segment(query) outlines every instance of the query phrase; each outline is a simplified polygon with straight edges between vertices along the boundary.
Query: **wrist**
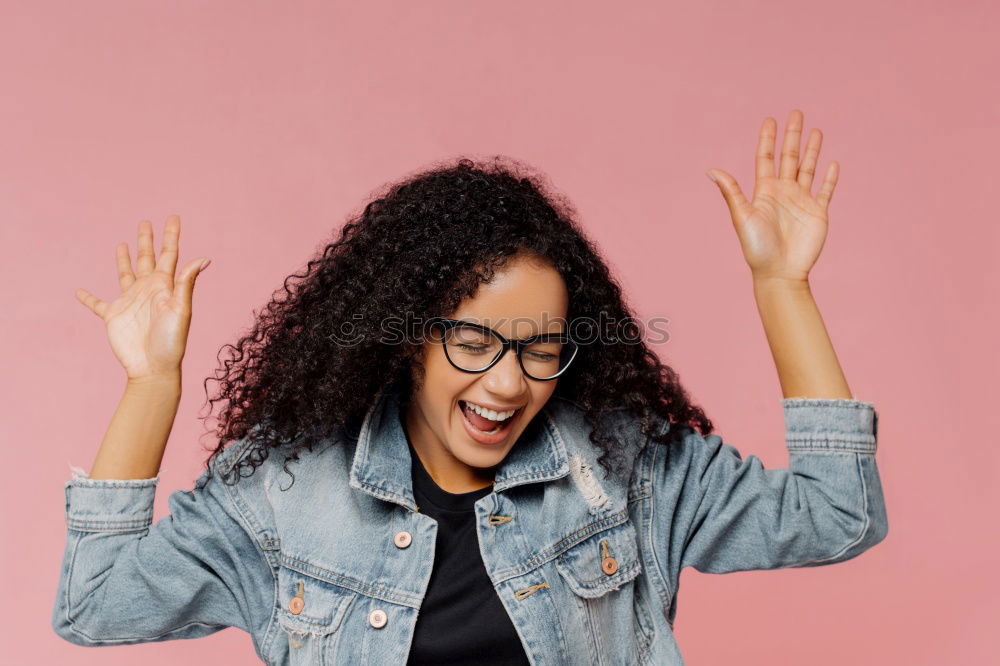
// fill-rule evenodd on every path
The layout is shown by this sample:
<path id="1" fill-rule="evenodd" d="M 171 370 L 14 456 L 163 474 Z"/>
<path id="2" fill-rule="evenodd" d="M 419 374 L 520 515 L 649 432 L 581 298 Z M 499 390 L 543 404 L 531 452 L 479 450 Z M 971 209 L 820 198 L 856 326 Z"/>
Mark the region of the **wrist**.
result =
<path id="1" fill-rule="evenodd" d="M 126 390 L 133 393 L 154 394 L 160 395 L 167 394 L 179 394 L 181 389 L 181 373 L 179 372 L 160 375 L 144 377 L 128 378 L 126 385 Z"/>
<path id="2" fill-rule="evenodd" d="M 809 291 L 810 287 L 808 276 L 802 277 L 791 277 L 767 275 L 761 275 L 753 274 L 753 280 L 754 290 L 778 290 L 801 291 Z"/>

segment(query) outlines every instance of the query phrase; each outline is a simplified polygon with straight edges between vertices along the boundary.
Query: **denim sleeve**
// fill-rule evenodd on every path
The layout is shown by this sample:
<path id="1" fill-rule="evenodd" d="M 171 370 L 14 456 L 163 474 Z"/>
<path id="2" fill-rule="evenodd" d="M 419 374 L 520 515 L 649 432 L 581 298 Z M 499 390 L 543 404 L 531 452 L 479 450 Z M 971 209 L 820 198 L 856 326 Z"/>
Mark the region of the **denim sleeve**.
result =
<path id="1" fill-rule="evenodd" d="M 65 487 L 67 536 L 51 623 L 56 633 L 69 642 L 85 646 L 118 645 L 201 637 L 231 626 L 250 631 L 249 573 L 265 565 L 254 539 L 244 530 L 241 518 L 213 463 L 212 477 L 204 471 L 192 490 L 177 490 L 167 498 L 171 513 L 152 525 L 154 494 L 159 479 L 109 480 L 90 479 L 77 468 Z"/>
<path id="2" fill-rule="evenodd" d="M 705 573 L 715 573 L 827 565 L 853 558 L 884 539 L 889 528 L 876 459 L 877 414 L 872 403 L 849 399 L 784 398 L 783 402 L 786 444 L 789 456 L 788 468 L 766 469 L 757 455 L 742 457 L 739 451 L 716 434 L 702 435 L 693 429 L 687 430 L 677 451 L 671 453 L 663 482 L 679 490 L 676 496 L 662 493 L 663 501 L 673 503 L 670 511 L 660 505 L 661 515 L 670 515 L 669 546 L 674 577 L 687 565 Z"/>

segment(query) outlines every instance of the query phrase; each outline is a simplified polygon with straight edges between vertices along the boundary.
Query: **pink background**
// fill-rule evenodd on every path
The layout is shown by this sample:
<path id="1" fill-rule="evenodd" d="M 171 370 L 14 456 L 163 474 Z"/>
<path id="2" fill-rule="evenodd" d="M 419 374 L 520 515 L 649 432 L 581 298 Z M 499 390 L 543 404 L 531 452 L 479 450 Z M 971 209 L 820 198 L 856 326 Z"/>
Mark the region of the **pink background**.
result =
<path id="1" fill-rule="evenodd" d="M 212 438 L 202 434 L 203 379 L 214 371 L 217 349 L 234 338 L 289 273 L 297 271 L 377 186 L 444 157 L 504 153 L 534 164 L 578 205 L 584 225 L 603 248 L 643 317 L 669 316 L 672 340 L 658 347 L 729 442 L 773 467 L 785 466 L 780 389 L 753 300 L 748 272 L 721 195 L 703 173 L 710 166 L 730 171 L 750 193 L 757 130 L 769 114 L 783 127 L 792 107 L 826 135 L 819 170 L 836 158 L 842 173 L 831 207 L 831 231 L 811 284 L 856 398 L 875 402 L 881 418 L 879 458 L 891 529 L 886 541 L 854 560 L 830 567 L 710 576 L 686 569 L 679 592 L 678 641 L 690 664 L 982 664 L 995 655 L 997 614 L 997 338 L 998 248 L 996 201 L 998 19 L 995 2 L 880 2 L 520 2 L 58 2 L 35 0 L 0 7 L 2 80 L 0 103 L 0 193 L 4 366 L 2 435 L 7 471 L 1 485 L 4 589 L 0 628 L 7 663 L 142 664 L 257 663 L 248 634 L 232 629 L 204 639 L 89 650 L 61 641 L 48 626 L 65 535 L 63 487 L 71 463 L 89 469 L 125 383 L 100 320 L 73 298 L 78 286 L 109 300 L 117 293 L 113 246 L 126 240 L 134 254 L 138 221 L 153 220 L 157 247 L 167 215 L 182 216 L 181 263 L 201 255 L 214 260 L 198 283 L 180 412 L 165 456 L 155 518 L 165 515 L 167 493 L 191 486 Z"/>

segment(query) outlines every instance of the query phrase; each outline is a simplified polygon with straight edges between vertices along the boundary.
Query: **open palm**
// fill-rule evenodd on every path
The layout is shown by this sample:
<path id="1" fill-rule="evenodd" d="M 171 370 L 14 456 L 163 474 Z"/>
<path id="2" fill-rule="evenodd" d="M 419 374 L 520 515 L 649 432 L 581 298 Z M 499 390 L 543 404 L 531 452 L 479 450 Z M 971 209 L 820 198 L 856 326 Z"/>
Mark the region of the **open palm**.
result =
<path id="1" fill-rule="evenodd" d="M 734 177 L 719 169 L 709 169 L 708 174 L 718 185 L 726 201 L 746 259 L 755 278 L 773 278 L 806 280 L 822 249 L 828 231 L 828 208 L 838 178 L 839 164 L 831 161 L 817 195 L 813 196 L 811 191 L 822 140 L 821 130 L 813 128 L 800 165 L 799 160 L 803 113 L 796 109 L 790 113 L 784 137 L 779 168 L 775 173 L 775 144 L 777 125 L 773 118 L 766 117 L 761 127 L 756 154 L 756 179 L 752 202 L 746 199 Z"/>
<path id="2" fill-rule="evenodd" d="M 133 272 L 127 243 L 120 243 L 116 249 L 117 268 L 121 293 L 112 301 L 103 301 L 84 289 L 76 290 L 76 298 L 104 321 L 112 351 L 125 369 L 129 381 L 146 381 L 179 374 L 185 350 L 191 316 L 192 296 L 195 279 L 209 262 L 202 257 L 189 262 L 175 279 L 176 264 L 179 250 L 180 221 L 177 215 L 171 215 L 165 226 L 162 249 L 158 259 L 154 255 L 152 224 L 145 219 L 139 226 L 136 268 Z"/>

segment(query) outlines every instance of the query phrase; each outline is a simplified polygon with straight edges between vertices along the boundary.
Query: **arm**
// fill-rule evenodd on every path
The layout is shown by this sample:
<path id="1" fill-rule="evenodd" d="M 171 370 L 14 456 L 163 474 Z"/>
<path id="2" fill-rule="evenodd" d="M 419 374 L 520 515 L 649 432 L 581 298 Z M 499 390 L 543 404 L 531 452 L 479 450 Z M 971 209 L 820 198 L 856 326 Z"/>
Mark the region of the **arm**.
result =
<path id="1" fill-rule="evenodd" d="M 190 324 L 194 280 L 208 262 L 196 259 L 175 276 L 179 247 L 180 220 L 173 215 L 167 220 L 160 257 L 154 257 L 152 226 L 147 220 L 140 224 L 135 272 L 125 242 L 115 248 L 121 293 L 112 301 L 102 301 L 83 289 L 77 290 L 78 299 L 105 322 L 111 347 L 128 376 L 127 389 L 107 431 L 89 478 L 81 472 L 65 484 L 67 536 L 51 623 L 57 634 L 70 642 L 87 646 L 136 643 L 203 636 L 234 625 L 257 635 L 261 618 L 251 617 L 251 609 L 269 609 L 274 598 L 273 575 L 250 525 L 235 503 L 232 490 L 219 475 L 222 463 L 240 443 L 230 444 L 198 480 L 193 491 L 177 490 L 167 499 L 171 514 L 152 525 L 156 476 L 179 403 L 181 366 Z"/>
<path id="2" fill-rule="evenodd" d="M 843 399 L 853 398 L 807 281 L 755 278 L 754 292 L 758 309 L 776 368 L 784 398 L 801 397 Z"/>
<path id="3" fill-rule="evenodd" d="M 201 637 L 233 625 L 256 635 L 267 618 L 252 618 L 251 609 L 269 609 L 274 586 L 270 568 L 220 476 L 217 464 L 233 449 L 239 447 L 239 442 L 230 445 L 212 464 L 212 476 L 204 472 L 192 490 L 176 490 L 168 499 L 170 514 L 152 525 L 153 503 L 157 479 L 101 480 L 78 475 L 65 484 L 67 537 L 51 622 L 56 633 L 67 641 L 84 646 L 116 645 Z"/>
<path id="4" fill-rule="evenodd" d="M 159 471 L 164 451 L 176 416 L 181 394 L 181 377 L 178 369 L 174 374 L 156 378 L 128 380 L 126 388 L 107 430 L 92 467 L 89 478 L 96 480 L 116 479 L 120 480 L 145 479 L 156 477 Z"/>
<path id="5" fill-rule="evenodd" d="M 737 449 L 714 433 L 704 436 L 689 428 L 679 445 L 654 462 L 652 477 L 661 490 L 653 510 L 662 516 L 653 526 L 667 546 L 671 581 L 685 565 L 708 573 L 823 565 L 850 559 L 884 539 L 889 529 L 876 461 L 877 417 L 873 403 L 854 401 L 808 286 L 808 275 L 824 244 L 828 225 L 827 211 L 840 167 L 832 162 L 816 197 L 810 193 L 821 141 L 820 130 L 813 129 L 801 166 L 798 159 L 803 114 L 795 109 L 789 116 L 778 174 L 774 164 L 774 119 L 765 119 L 758 142 L 754 199 L 749 203 L 732 177 L 718 169 L 708 172 L 722 190 L 754 281 L 754 294 L 781 383 L 789 464 L 785 469 L 765 469 L 757 455 L 743 458 Z"/>
<path id="6" fill-rule="evenodd" d="M 117 270 L 121 292 L 113 301 L 103 301 L 84 289 L 78 289 L 75 296 L 105 323 L 111 348 L 127 373 L 126 391 L 107 430 L 91 472 L 91 479 L 149 479 L 157 474 L 176 414 L 181 391 L 181 366 L 190 325 L 194 282 L 209 261 L 191 261 L 175 277 L 179 246 L 180 224 L 178 216 L 170 216 L 165 227 L 162 248 L 158 260 L 154 255 L 152 225 L 144 220 L 140 225 L 136 266 L 134 272 L 127 244 L 123 242 L 116 247 Z"/>
<path id="7" fill-rule="evenodd" d="M 851 559 L 884 539 L 888 530 L 884 499 L 875 458 L 877 413 L 871 403 L 854 400 L 797 398 L 783 400 L 789 467 L 768 470 L 755 454 L 743 458 L 738 449 L 715 433 L 704 437 L 692 429 L 667 453 L 657 452 L 653 486 L 659 488 L 654 506 L 654 530 L 660 530 L 659 543 L 668 542 L 669 580 L 676 581 L 682 568 L 690 566 L 704 573 L 726 573 L 738 571 L 826 565 Z"/>
<path id="8" fill-rule="evenodd" d="M 711 169 L 708 175 L 718 184 L 727 204 L 747 263 L 751 270 L 757 306 L 777 370 L 784 397 L 841 398 L 849 400 L 852 396 L 810 290 L 808 276 L 819 256 L 828 232 L 828 209 L 839 174 L 839 166 L 835 161 L 829 165 L 825 179 L 815 196 L 810 192 L 823 135 L 817 128 L 812 131 L 801 166 L 799 162 L 799 146 L 803 119 L 800 111 L 793 110 L 785 133 L 779 171 L 776 176 L 774 161 L 776 127 L 773 118 L 766 118 L 760 130 L 756 158 L 756 179 L 753 202 L 747 201 L 735 179 L 721 170 Z"/>

